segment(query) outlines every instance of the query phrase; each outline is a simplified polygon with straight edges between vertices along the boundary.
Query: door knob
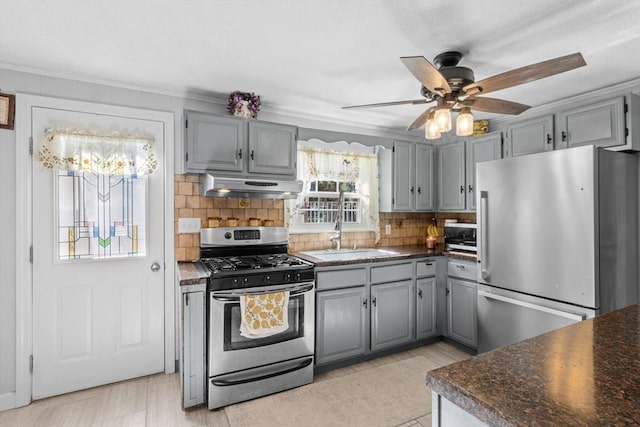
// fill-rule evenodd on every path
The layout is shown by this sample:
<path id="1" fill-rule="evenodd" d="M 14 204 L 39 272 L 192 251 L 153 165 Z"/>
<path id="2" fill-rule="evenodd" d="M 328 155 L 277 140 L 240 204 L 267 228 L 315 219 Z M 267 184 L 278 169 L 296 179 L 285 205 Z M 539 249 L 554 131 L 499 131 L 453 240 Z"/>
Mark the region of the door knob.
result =
<path id="1" fill-rule="evenodd" d="M 155 262 L 151 265 L 151 271 L 153 272 L 157 272 L 159 271 L 161 267 L 160 267 L 159 263 Z"/>

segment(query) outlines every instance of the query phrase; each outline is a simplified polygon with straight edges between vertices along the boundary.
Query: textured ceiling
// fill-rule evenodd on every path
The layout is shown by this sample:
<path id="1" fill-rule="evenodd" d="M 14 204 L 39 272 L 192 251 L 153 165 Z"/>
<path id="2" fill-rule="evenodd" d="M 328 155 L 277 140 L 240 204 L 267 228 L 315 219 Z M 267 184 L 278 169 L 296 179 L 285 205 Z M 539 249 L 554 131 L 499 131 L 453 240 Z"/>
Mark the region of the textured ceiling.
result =
<path id="1" fill-rule="evenodd" d="M 344 111 L 340 106 L 420 98 L 420 85 L 402 64 L 398 57 L 420 55 L 430 60 L 441 51 L 459 50 L 465 54 L 460 65 L 472 68 L 478 80 L 515 68 L 575 52 L 582 52 L 588 66 L 490 95 L 535 106 L 640 77 L 640 1 L 622 0 L 461 1 L 300 0 L 294 1 L 258 0 L 209 1 L 201 0 L 0 0 L 0 67 L 145 88 L 166 93 L 191 93 L 226 97 L 234 89 L 261 94 L 265 108 L 327 120 L 384 129 L 405 129 L 426 107 L 415 105 Z"/>

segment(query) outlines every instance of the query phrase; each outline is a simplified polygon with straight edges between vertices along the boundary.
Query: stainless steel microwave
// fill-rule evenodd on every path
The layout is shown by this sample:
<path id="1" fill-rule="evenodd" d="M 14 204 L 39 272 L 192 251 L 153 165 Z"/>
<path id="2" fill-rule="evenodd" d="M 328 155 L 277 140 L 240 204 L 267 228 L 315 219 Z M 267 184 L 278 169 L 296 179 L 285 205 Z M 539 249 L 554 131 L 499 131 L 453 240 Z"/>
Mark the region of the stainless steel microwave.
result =
<path id="1" fill-rule="evenodd" d="M 474 223 L 446 223 L 444 231 L 445 250 L 460 250 L 473 252 L 477 252 L 477 225 Z"/>

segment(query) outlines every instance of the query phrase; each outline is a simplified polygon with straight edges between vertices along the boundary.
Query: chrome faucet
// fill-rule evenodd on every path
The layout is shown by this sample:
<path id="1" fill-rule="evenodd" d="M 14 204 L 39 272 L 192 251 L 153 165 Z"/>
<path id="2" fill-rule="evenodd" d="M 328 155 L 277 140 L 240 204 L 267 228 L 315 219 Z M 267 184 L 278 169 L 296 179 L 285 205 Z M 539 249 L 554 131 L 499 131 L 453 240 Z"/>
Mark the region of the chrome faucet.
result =
<path id="1" fill-rule="evenodd" d="M 330 239 L 331 242 L 336 242 L 336 247 L 339 251 L 341 248 L 341 242 L 342 222 L 343 218 L 344 196 L 344 192 L 341 188 L 338 201 L 338 209 L 335 226 L 335 233 Z"/>

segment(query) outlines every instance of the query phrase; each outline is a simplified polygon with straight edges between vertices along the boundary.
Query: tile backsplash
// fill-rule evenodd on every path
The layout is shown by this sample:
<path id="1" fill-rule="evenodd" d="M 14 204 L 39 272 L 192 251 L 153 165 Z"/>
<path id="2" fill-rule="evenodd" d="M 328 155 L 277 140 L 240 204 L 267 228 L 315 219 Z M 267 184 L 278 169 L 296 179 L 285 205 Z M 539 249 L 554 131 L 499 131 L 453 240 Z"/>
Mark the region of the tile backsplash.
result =
<path id="1" fill-rule="evenodd" d="M 208 227 L 208 218 L 220 218 L 224 226 L 226 218 L 237 218 L 237 226 L 253 225 L 258 218 L 262 224 L 266 221 L 274 226 L 284 226 L 284 201 L 268 199 L 246 199 L 207 197 L 199 195 L 199 175 L 175 175 L 175 193 L 174 197 L 175 209 L 174 223 L 175 239 L 175 256 L 177 261 L 186 261 L 199 259 L 200 236 L 196 233 L 178 233 L 178 218 L 200 218 L 201 227 Z M 435 220 L 439 234 L 437 244 L 444 244 L 444 219 L 456 219 L 461 222 L 475 222 L 476 213 L 417 212 L 415 213 L 380 213 L 380 241 L 375 245 L 375 234 L 371 232 L 343 232 L 342 246 L 346 248 L 351 247 L 397 246 L 406 245 L 425 244 L 427 226 Z M 307 250 L 327 249 L 333 247 L 329 239 L 333 233 L 317 233 L 289 234 L 289 251 L 294 252 Z M 391 234 L 386 234 L 387 223 L 391 226 Z"/>

